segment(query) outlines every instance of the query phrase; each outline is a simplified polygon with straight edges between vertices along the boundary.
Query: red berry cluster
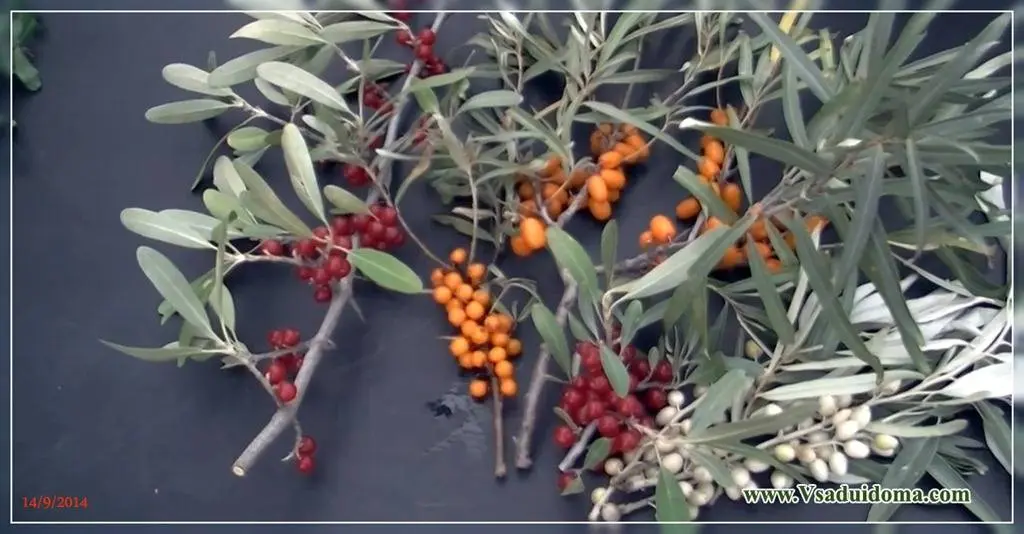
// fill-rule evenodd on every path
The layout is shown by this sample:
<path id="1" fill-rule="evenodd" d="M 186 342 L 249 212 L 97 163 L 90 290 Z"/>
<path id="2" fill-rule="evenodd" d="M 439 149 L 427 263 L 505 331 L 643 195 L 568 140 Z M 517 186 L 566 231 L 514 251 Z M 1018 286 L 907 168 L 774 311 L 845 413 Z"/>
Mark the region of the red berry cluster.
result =
<path id="1" fill-rule="evenodd" d="M 278 399 L 283 403 L 288 403 L 295 399 L 297 395 L 296 385 L 291 381 L 298 372 L 303 362 L 303 356 L 293 352 L 279 356 L 273 359 L 266 369 L 264 375 L 273 388 Z M 268 333 L 267 340 L 272 350 L 284 350 L 297 348 L 301 340 L 300 334 L 297 330 L 290 328 L 272 330 Z"/>
<path id="2" fill-rule="evenodd" d="M 647 359 L 637 356 L 638 352 L 632 345 L 621 351 L 621 359 L 628 369 L 630 377 L 629 393 L 624 397 L 618 397 L 604 373 L 599 346 L 592 342 L 579 342 L 575 348 L 580 357 L 581 374 L 573 379 L 563 390 L 559 406 L 580 428 L 596 423 L 597 434 L 612 440 L 611 455 L 624 454 L 635 450 L 641 442 L 642 434 L 631 423 L 654 428 L 654 415 L 667 405 L 667 394 L 664 387 L 674 380 L 674 372 L 668 361 L 662 361 L 652 368 Z M 554 439 L 557 445 L 565 449 L 571 448 L 578 439 L 577 432 L 567 424 L 555 428 Z M 574 475 L 560 477 L 559 485 L 567 484 L 574 479 Z"/>
<path id="3" fill-rule="evenodd" d="M 303 435 L 300 439 L 296 449 L 296 466 L 299 471 L 304 474 L 311 474 L 315 467 L 314 454 L 317 448 L 317 444 L 311 436 Z"/>
<path id="4" fill-rule="evenodd" d="M 363 85 L 363 104 L 370 109 L 376 110 L 382 115 L 388 115 L 394 110 L 393 105 L 387 92 L 387 85 L 370 82 Z"/>
<path id="5" fill-rule="evenodd" d="M 425 115 L 419 118 L 416 123 L 413 141 L 414 146 L 418 146 L 422 144 L 427 140 L 432 122 L 432 117 Z"/>
<path id="6" fill-rule="evenodd" d="M 361 187 L 371 183 L 371 176 L 368 170 L 362 166 L 350 163 L 347 163 L 342 166 L 342 174 L 350 186 L 355 187 Z M 367 152 L 365 155 L 367 161 L 373 161 L 376 155 L 375 151 L 383 147 L 384 141 L 382 135 L 377 135 L 368 141 L 367 146 Z M 377 101 L 371 101 L 372 103 L 377 104 Z M 366 104 L 370 107 L 370 102 Z"/>
<path id="7" fill-rule="evenodd" d="M 431 28 L 422 28 L 415 37 L 410 31 L 404 30 L 398 32 L 396 36 L 397 43 L 410 48 L 414 51 L 415 58 L 423 63 L 423 67 L 420 72 L 420 77 L 428 77 L 445 73 L 447 68 L 442 59 L 434 53 L 434 45 L 436 41 L 436 34 Z M 407 67 L 407 71 L 411 69 L 411 65 Z"/>

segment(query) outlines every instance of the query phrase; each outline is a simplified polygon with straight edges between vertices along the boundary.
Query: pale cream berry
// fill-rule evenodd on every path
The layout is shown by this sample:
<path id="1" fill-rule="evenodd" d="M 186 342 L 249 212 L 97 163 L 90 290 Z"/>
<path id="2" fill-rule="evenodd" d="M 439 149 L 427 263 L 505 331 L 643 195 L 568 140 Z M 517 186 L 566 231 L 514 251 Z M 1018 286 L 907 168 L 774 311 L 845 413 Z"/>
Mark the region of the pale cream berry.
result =
<path id="1" fill-rule="evenodd" d="M 677 445 L 676 440 L 664 437 L 659 437 L 655 439 L 655 448 L 659 452 L 663 454 L 671 453 L 676 449 Z"/>
<path id="2" fill-rule="evenodd" d="M 794 448 L 788 444 L 779 444 L 774 449 L 774 457 L 781 462 L 786 463 L 793 461 L 797 454 Z"/>
<path id="3" fill-rule="evenodd" d="M 840 476 L 845 475 L 848 470 L 848 461 L 847 456 L 843 453 L 835 450 L 829 457 L 828 462 L 830 471 L 834 474 Z"/>
<path id="4" fill-rule="evenodd" d="M 769 464 L 755 459 L 747 458 L 744 462 L 744 467 L 752 473 L 761 473 L 766 471 L 770 468 Z"/>
<path id="5" fill-rule="evenodd" d="M 627 479 L 626 485 L 634 491 L 638 491 L 647 487 L 648 483 L 646 477 L 642 473 L 638 473 L 631 476 Z"/>
<path id="6" fill-rule="evenodd" d="M 697 506 L 697 507 L 706 505 L 710 500 L 709 496 L 701 491 L 695 490 L 687 497 L 687 501 L 692 505 Z"/>
<path id="7" fill-rule="evenodd" d="M 812 418 L 808 418 L 801 421 L 797 424 L 797 430 L 804 430 L 809 428 L 815 425 L 816 421 Z"/>
<path id="8" fill-rule="evenodd" d="M 708 386 L 699 385 L 694 387 L 693 392 L 696 397 L 700 397 L 707 393 L 708 389 Z"/>
<path id="9" fill-rule="evenodd" d="M 892 395 L 896 393 L 901 389 L 902 385 L 902 381 L 898 379 L 890 381 L 883 384 L 880 390 L 882 394 L 887 395 Z"/>
<path id="10" fill-rule="evenodd" d="M 755 490 L 759 488 L 758 484 L 752 478 L 743 488 L 743 490 Z"/>
<path id="11" fill-rule="evenodd" d="M 700 510 L 699 506 L 692 505 L 688 507 L 688 510 L 691 521 L 697 520 Z"/>
<path id="12" fill-rule="evenodd" d="M 654 447 L 649 447 L 644 449 L 642 456 L 643 462 L 653 464 L 658 461 L 658 452 Z"/>
<path id="13" fill-rule="evenodd" d="M 684 460 L 682 456 L 676 453 L 671 453 L 661 457 L 661 467 L 670 473 L 673 474 L 679 473 L 683 468 Z"/>
<path id="14" fill-rule="evenodd" d="M 825 461 L 819 458 L 810 462 L 809 469 L 811 476 L 820 482 L 827 482 L 829 475 L 829 468 Z"/>
<path id="15" fill-rule="evenodd" d="M 876 447 L 872 444 L 871 448 L 873 453 L 878 456 L 886 458 L 894 457 L 895 453 L 895 449 L 880 449 Z"/>
<path id="16" fill-rule="evenodd" d="M 644 476 L 649 479 L 656 479 L 659 475 L 659 468 L 651 466 L 644 469 Z"/>
<path id="17" fill-rule="evenodd" d="M 689 482 L 685 481 L 680 481 L 679 484 L 680 489 L 685 498 L 694 492 L 694 488 Z"/>
<path id="18" fill-rule="evenodd" d="M 610 522 L 617 522 L 621 520 L 621 513 L 619 507 L 615 505 L 611 504 L 604 504 L 601 509 L 601 517 L 603 521 Z"/>
<path id="19" fill-rule="evenodd" d="M 673 406 L 665 406 L 655 415 L 655 422 L 660 428 L 669 425 L 678 412 L 677 408 Z"/>
<path id="20" fill-rule="evenodd" d="M 788 488 L 792 486 L 794 482 L 793 478 L 781 471 L 775 470 L 770 477 L 770 481 L 773 488 L 779 489 Z"/>
<path id="21" fill-rule="evenodd" d="M 811 432 L 807 437 L 807 441 L 812 444 L 816 444 L 826 442 L 830 440 L 828 434 L 822 431 Z"/>
<path id="22" fill-rule="evenodd" d="M 780 415 L 784 410 L 778 405 L 774 403 L 770 403 L 763 407 L 763 414 L 766 416 L 773 416 Z"/>
<path id="23" fill-rule="evenodd" d="M 742 495 L 741 489 L 739 487 L 731 486 L 726 488 L 725 489 L 725 493 L 729 499 L 735 501 L 739 500 Z"/>
<path id="24" fill-rule="evenodd" d="M 619 474 L 623 471 L 624 467 L 624 463 L 621 459 L 617 458 L 610 458 L 605 461 L 604 466 L 604 470 L 607 475 L 611 476 L 615 476 Z"/>
<path id="25" fill-rule="evenodd" d="M 819 398 L 819 404 L 818 411 L 822 417 L 829 417 L 835 413 L 837 408 L 836 398 L 831 395 L 824 395 Z"/>
<path id="26" fill-rule="evenodd" d="M 684 419 L 680 424 L 680 428 L 683 434 L 689 434 L 692 428 L 692 419 Z"/>
<path id="27" fill-rule="evenodd" d="M 732 469 L 730 474 L 733 482 L 736 486 L 743 487 L 747 485 L 751 481 L 751 477 L 750 472 L 745 469 L 746 468 L 738 467 Z"/>
<path id="28" fill-rule="evenodd" d="M 797 450 L 797 456 L 801 464 L 809 464 L 817 458 L 817 454 L 815 450 L 812 446 L 808 445 L 801 445 Z"/>
<path id="29" fill-rule="evenodd" d="M 835 438 L 840 441 L 846 441 L 853 438 L 861 428 L 857 421 L 853 420 L 848 420 L 839 425 L 836 426 L 835 431 Z"/>
<path id="30" fill-rule="evenodd" d="M 883 450 L 893 450 L 897 448 L 899 444 L 897 438 L 887 434 L 877 434 L 874 438 L 873 443 L 876 448 Z"/>
<path id="31" fill-rule="evenodd" d="M 705 482 L 699 484 L 695 490 L 696 493 L 700 493 L 704 496 L 706 501 L 709 502 L 712 500 L 715 495 L 716 487 L 712 482 Z"/>
<path id="32" fill-rule="evenodd" d="M 861 459 L 868 457 L 871 451 L 868 445 L 861 441 L 857 440 L 849 440 L 843 444 L 844 451 L 850 458 Z"/>
<path id="33" fill-rule="evenodd" d="M 693 474 L 695 480 L 700 483 L 706 483 L 710 482 L 714 479 L 708 469 L 702 466 L 699 466 L 694 469 Z"/>
<path id="34" fill-rule="evenodd" d="M 852 410 L 851 420 L 855 421 L 860 429 L 865 428 L 872 420 L 872 414 L 870 408 L 866 405 L 861 405 Z"/>
<path id="35" fill-rule="evenodd" d="M 751 359 L 756 359 L 761 356 L 763 352 L 760 347 L 755 341 L 751 340 L 747 340 L 744 347 L 744 351 L 746 356 Z"/>
<path id="36" fill-rule="evenodd" d="M 838 408 L 844 408 L 849 407 L 852 403 L 852 396 L 847 394 L 843 394 L 845 395 L 840 395 L 836 396 L 836 403 Z"/>
<path id="37" fill-rule="evenodd" d="M 837 411 L 832 417 L 832 421 L 833 425 L 838 425 L 850 419 L 853 411 L 848 408 L 844 408 Z"/>
<path id="38" fill-rule="evenodd" d="M 673 407 L 678 408 L 682 407 L 685 403 L 685 394 L 681 391 L 675 390 L 668 393 L 667 398 L 668 405 Z"/>
<path id="39" fill-rule="evenodd" d="M 604 500 L 607 490 L 605 487 L 597 487 L 592 490 L 591 495 L 591 499 L 592 503 L 596 504 L 600 503 Z"/>

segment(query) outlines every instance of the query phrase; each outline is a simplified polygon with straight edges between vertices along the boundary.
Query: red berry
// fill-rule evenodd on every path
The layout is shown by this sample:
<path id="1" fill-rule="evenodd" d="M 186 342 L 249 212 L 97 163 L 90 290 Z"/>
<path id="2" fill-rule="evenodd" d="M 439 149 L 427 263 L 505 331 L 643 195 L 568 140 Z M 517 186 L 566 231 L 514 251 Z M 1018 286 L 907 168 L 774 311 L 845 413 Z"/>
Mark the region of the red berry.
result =
<path id="1" fill-rule="evenodd" d="M 604 437 L 613 438 L 617 436 L 621 431 L 621 425 L 619 420 L 614 415 L 607 414 L 600 417 L 597 421 L 597 430 L 600 435 Z"/>
<path id="2" fill-rule="evenodd" d="M 602 396 L 606 396 L 608 392 L 612 391 L 611 385 L 607 377 L 602 374 L 589 379 L 590 390 Z"/>
<path id="3" fill-rule="evenodd" d="M 578 376 L 573 379 L 571 383 L 571 387 L 584 394 L 589 388 L 589 383 L 586 377 Z"/>
<path id="4" fill-rule="evenodd" d="M 379 107 L 379 113 L 382 115 L 389 115 L 393 111 L 394 107 L 391 102 L 387 102 Z"/>
<path id="5" fill-rule="evenodd" d="M 367 229 L 371 220 L 370 216 L 366 214 L 357 214 L 352 217 L 352 223 L 354 231 L 360 233 L 365 232 Z"/>
<path id="6" fill-rule="evenodd" d="M 623 398 L 620 399 L 616 408 L 621 415 L 628 417 L 641 417 L 645 415 L 645 409 L 643 405 L 635 395 L 630 394 Z"/>
<path id="7" fill-rule="evenodd" d="M 573 414 L 580 409 L 586 402 L 586 397 L 579 389 L 573 388 L 568 388 L 563 392 L 561 400 L 561 408 L 567 413 Z"/>
<path id="8" fill-rule="evenodd" d="M 371 150 L 375 150 L 379 149 L 383 147 L 384 139 L 382 136 L 378 135 L 370 140 L 368 147 Z"/>
<path id="9" fill-rule="evenodd" d="M 420 44 L 431 46 L 435 43 L 436 38 L 436 34 L 432 29 L 428 28 L 423 28 L 419 33 L 417 37 Z"/>
<path id="10" fill-rule="evenodd" d="M 287 381 L 284 381 L 274 387 L 278 398 L 281 402 L 286 403 L 290 402 L 296 398 L 297 394 L 296 386 L 292 383 Z"/>
<path id="11" fill-rule="evenodd" d="M 404 233 L 399 229 L 393 226 L 387 226 L 385 230 L 382 240 L 392 246 L 397 247 L 404 243 Z"/>
<path id="12" fill-rule="evenodd" d="M 398 11 L 391 13 L 392 17 L 403 22 L 408 22 L 411 17 L 411 13 L 404 11 Z"/>
<path id="13" fill-rule="evenodd" d="M 593 390 L 588 389 L 585 395 L 587 401 L 605 401 L 605 396 Z"/>
<path id="14" fill-rule="evenodd" d="M 389 250 L 389 246 L 390 246 L 388 242 L 382 239 L 375 241 L 373 249 L 374 248 L 381 251 Z"/>
<path id="15" fill-rule="evenodd" d="M 272 256 L 282 256 L 285 252 L 285 247 L 280 241 L 274 240 L 266 240 L 261 243 L 261 250 L 264 254 Z"/>
<path id="16" fill-rule="evenodd" d="M 316 257 L 318 253 L 318 246 L 315 241 L 307 239 L 299 242 L 296 248 L 297 251 L 300 256 L 307 259 L 311 259 Z"/>
<path id="17" fill-rule="evenodd" d="M 294 347 L 298 345 L 301 340 L 301 334 L 295 329 L 290 328 L 284 330 L 282 334 L 282 345 L 285 347 Z"/>
<path id="18" fill-rule="evenodd" d="M 400 44 L 404 46 L 408 46 L 412 44 L 413 40 L 412 34 L 408 31 L 398 31 L 396 37 L 396 41 Z"/>
<path id="19" fill-rule="evenodd" d="M 575 434 L 569 426 L 561 425 L 556 428 L 554 434 L 554 439 L 556 444 L 564 449 L 568 449 L 572 447 L 576 440 Z"/>
<path id="20" fill-rule="evenodd" d="M 300 440 L 297 447 L 297 451 L 300 455 L 307 456 L 312 455 L 316 451 L 317 445 L 314 439 L 308 435 L 304 435 Z"/>
<path id="21" fill-rule="evenodd" d="M 634 346 L 630 345 L 622 349 L 620 356 L 622 361 L 628 365 L 632 363 L 635 359 L 637 355 L 637 350 Z"/>
<path id="22" fill-rule="evenodd" d="M 330 231 L 327 227 L 323 226 L 319 226 L 313 229 L 313 234 L 318 240 L 325 241 L 329 237 Z"/>
<path id="23" fill-rule="evenodd" d="M 302 266 L 297 268 L 296 271 L 297 275 L 301 280 L 308 281 L 312 278 L 314 271 L 311 267 Z"/>
<path id="24" fill-rule="evenodd" d="M 268 367 L 265 375 L 270 384 L 275 385 L 279 384 L 286 378 L 287 372 L 285 365 L 278 361 L 273 361 Z"/>
<path id="25" fill-rule="evenodd" d="M 413 139 L 414 145 L 418 145 L 422 143 L 426 140 L 427 136 L 427 131 L 420 129 L 415 132 Z"/>
<path id="26" fill-rule="evenodd" d="M 576 347 L 576 351 L 582 357 L 586 356 L 591 353 L 599 355 L 599 347 L 595 343 L 588 341 L 582 341 L 577 343 Z"/>
<path id="27" fill-rule="evenodd" d="M 629 372 L 637 378 L 642 380 L 647 378 L 651 372 L 650 364 L 645 360 L 635 360 L 630 367 Z"/>
<path id="28" fill-rule="evenodd" d="M 634 429 L 629 429 L 614 438 L 612 447 L 613 451 L 620 453 L 627 453 L 636 449 L 639 445 L 642 439 L 640 433 Z"/>
<path id="29" fill-rule="evenodd" d="M 599 400 L 590 400 L 580 409 L 579 418 L 580 424 L 587 425 L 595 421 L 605 413 L 606 409 L 606 404 Z"/>
<path id="30" fill-rule="evenodd" d="M 275 329 L 268 332 L 267 340 L 269 345 L 273 348 L 279 348 L 283 346 L 283 339 L 284 331 L 277 329 Z"/>
<path id="31" fill-rule="evenodd" d="M 655 423 L 655 419 L 649 415 L 646 415 L 638 420 L 639 424 L 645 427 L 652 429 L 656 429 Z"/>
<path id="32" fill-rule="evenodd" d="M 668 361 L 663 360 L 655 366 L 651 378 L 654 382 L 664 383 L 668 383 L 672 381 L 674 377 L 672 366 Z"/>
<path id="33" fill-rule="evenodd" d="M 339 256 L 333 256 L 327 260 L 325 268 L 331 277 L 339 280 L 345 278 L 351 271 L 351 266 L 347 259 Z"/>
<path id="34" fill-rule="evenodd" d="M 300 456 L 297 461 L 297 467 L 298 471 L 302 473 L 307 475 L 312 473 L 315 467 L 315 463 L 312 456 Z"/>
<path id="35" fill-rule="evenodd" d="M 364 232 L 359 236 L 360 242 L 360 246 L 366 248 L 375 248 L 377 244 L 377 240 L 368 232 Z"/>
<path id="36" fill-rule="evenodd" d="M 384 236 L 385 230 L 385 226 L 381 222 L 377 220 L 372 220 L 369 224 L 366 230 L 366 233 L 372 236 L 375 241 L 380 241 Z"/>
<path id="37" fill-rule="evenodd" d="M 629 375 L 629 386 L 628 388 L 629 392 L 636 392 L 640 382 L 640 380 L 637 376 L 633 375 Z"/>
<path id="38" fill-rule="evenodd" d="M 589 351 L 585 353 L 581 353 L 581 363 L 584 369 L 589 373 L 593 375 L 600 374 L 603 370 L 600 354 L 597 352 L 591 352 Z"/>
<path id="39" fill-rule="evenodd" d="M 333 239 L 334 246 L 339 249 L 350 250 L 353 245 L 352 241 L 351 236 L 347 235 L 335 235 Z M 339 254 L 343 257 L 344 257 L 344 254 Z M 336 252 L 342 252 L 341 250 Z"/>
<path id="40" fill-rule="evenodd" d="M 320 286 L 329 284 L 332 278 L 331 274 L 326 270 L 328 269 L 322 267 L 314 270 L 314 273 L 312 279 L 313 283 Z"/>
<path id="41" fill-rule="evenodd" d="M 396 208 L 389 206 L 382 206 L 377 215 L 378 220 L 384 225 L 387 226 L 392 227 L 396 225 L 398 221 L 398 214 Z"/>
<path id="42" fill-rule="evenodd" d="M 653 411 L 659 411 L 667 405 L 667 393 L 662 389 L 657 388 L 648 390 L 644 394 L 644 402 L 648 408 Z"/>
<path id="43" fill-rule="evenodd" d="M 337 244 L 337 237 L 342 236 L 351 236 L 353 232 L 352 224 L 350 218 L 347 216 L 340 215 L 334 217 L 331 224 L 335 237 L 335 241 Z"/>
<path id="44" fill-rule="evenodd" d="M 289 360 L 288 367 L 289 372 L 293 374 L 298 373 L 304 361 L 303 357 L 297 355 L 293 355 L 293 357 Z"/>
<path id="45" fill-rule="evenodd" d="M 437 75 L 445 73 L 447 69 L 444 63 L 437 61 L 436 62 L 432 62 L 427 65 L 427 73 L 430 75 Z"/>
<path id="46" fill-rule="evenodd" d="M 313 297 L 315 302 L 320 303 L 325 303 L 329 302 L 332 298 L 333 294 L 331 287 L 327 285 L 322 285 L 315 288 Z"/>
<path id="47" fill-rule="evenodd" d="M 433 55 L 433 47 L 427 44 L 422 43 L 417 46 L 415 51 L 415 55 L 418 60 L 425 61 L 429 60 Z"/>
<path id="48" fill-rule="evenodd" d="M 564 491 L 576 480 L 577 476 L 573 473 L 563 472 L 559 472 L 557 484 L 559 491 Z"/>

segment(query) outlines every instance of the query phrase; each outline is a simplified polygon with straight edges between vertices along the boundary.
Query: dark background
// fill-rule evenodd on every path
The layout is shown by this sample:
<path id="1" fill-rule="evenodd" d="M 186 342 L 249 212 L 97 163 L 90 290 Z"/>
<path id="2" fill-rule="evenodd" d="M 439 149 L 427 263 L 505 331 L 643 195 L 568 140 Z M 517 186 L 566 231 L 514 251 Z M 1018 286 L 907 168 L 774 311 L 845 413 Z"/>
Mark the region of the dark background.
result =
<path id="1" fill-rule="evenodd" d="M 588 497 L 556 498 L 554 466 L 560 457 L 549 443 L 553 417 L 545 417 L 536 434 L 537 464 L 528 477 L 514 471 L 503 484 L 493 481 L 489 407 L 457 411 L 450 417 L 436 417 L 426 403 L 464 390 L 439 337 L 449 330 L 444 317 L 427 298 L 392 295 L 366 285 L 356 289 L 366 324 L 348 311 L 334 337 L 338 347 L 319 368 L 301 412 L 302 424 L 320 443 L 317 474 L 307 478 L 275 460 L 288 448 L 285 438 L 243 479 L 229 473 L 232 461 L 272 414 L 272 404 L 248 375 L 192 363 L 182 368 L 144 363 L 104 348 L 96 338 L 141 346 L 158 346 L 177 337 L 176 327 L 160 327 L 154 310 L 160 299 L 136 265 L 134 248 L 151 243 L 123 229 L 117 217 L 125 207 L 202 209 L 201 199 L 187 188 L 211 146 L 239 117 L 225 116 L 210 125 L 161 126 L 147 123 L 142 114 L 149 106 L 191 97 L 161 81 L 160 68 L 174 61 L 203 66 L 211 48 L 222 62 L 254 47 L 226 37 L 249 19 L 240 14 L 42 14 L 46 32 L 32 47 L 44 83 L 41 93 L 16 95 L 13 191 L 14 446 L 13 519 L 17 521 L 363 521 L 573 521 L 585 519 Z M 236 297 L 242 338 L 258 346 L 269 328 L 292 326 L 311 336 L 324 312 L 286 269 L 260 265 L 232 276 L 230 285 Z M 641 178 L 633 179 L 615 213 L 623 238 L 620 254 L 636 254 L 634 240 L 654 212 L 670 213 L 680 194 L 670 175 L 682 160 L 667 147 L 659 147 Z M 866 506 L 749 507 L 723 500 L 700 516 L 706 521 L 861 521 Z M 402 212 L 432 250 L 441 254 L 467 241 L 450 229 L 429 225 L 429 217 L 443 209 L 431 191 L 418 186 L 405 199 Z M 992 15 L 960 14 L 940 16 L 920 51 L 922 55 L 960 44 L 979 32 Z M 993 461 L 994 470 L 971 481 L 1000 515 L 1010 515 L 1009 479 Z M 560 292 L 549 257 L 502 263 L 503 268 L 538 279 L 550 304 Z M 53 494 L 89 497 L 89 510 L 33 511 L 22 509 L 21 497 Z M 895 518 L 904 521 L 965 521 L 971 517 L 958 507 L 905 507 Z M 440 50 L 451 50 L 478 29 L 471 15 L 451 15 L 437 44 Z M 210 268 L 211 256 L 157 244 L 190 278 Z M 811 23 L 847 34 L 862 28 L 867 14 L 822 14 Z M 432 264 L 410 243 L 398 255 L 425 277 Z M 528 353 L 517 374 L 525 386 L 538 339 L 527 326 L 522 337 Z M 283 163 L 272 150 L 258 167 L 266 177 L 281 185 Z M 587 244 L 596 248 L 600 227 L 582 219 L 570 227 Z M 690 56 L 691 48 L 675 46 L 666 65 L 677 66 Z M 782 128 L 781 110 L 768 109 L 758 122 Z M 508 405 L 506 429 L 518 428 L 518 406 Z M 433 16 L 419 13 L 413 25 L 428 25 Z M 388 58 L 406 57 L 389 43 Z M 465 58 L 463 49 L 454 51 L 449 60 Z M 956 526 L 982 533 L 987 526 Z"/>

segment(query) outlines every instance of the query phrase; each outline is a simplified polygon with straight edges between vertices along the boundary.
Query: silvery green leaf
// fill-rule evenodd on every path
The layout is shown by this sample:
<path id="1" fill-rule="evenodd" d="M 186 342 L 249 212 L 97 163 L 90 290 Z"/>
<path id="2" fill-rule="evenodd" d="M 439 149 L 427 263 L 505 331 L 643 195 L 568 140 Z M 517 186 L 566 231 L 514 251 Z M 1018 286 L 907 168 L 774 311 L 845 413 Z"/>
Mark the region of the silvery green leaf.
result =
<path id="1" fill-rule="evenodd" d="M 265 80 L 277 86 L 300 95 L 322 105 L 351 115 L 351 111 L 346 103 L 337 90 L 316 76 L 294 65 L 277 61 L 271 61 L 259 65 L 257 69 L 258 75 Z"/>
<path id="2" fill-rule="evenodd" d="M 249 126 L 236 129 L 227 135 L 227 144 L 232 148 L 239 151 L 247 152 L 261 149 L 269 144 L 267 141 L 268 132 L 262 128 Z"/>
<path id="3" fill-rule="evenodd" d="M 935 457 L 938 449 L 939 440 L 935 438 L 919 438 L 905 441 L 900 451 L 896 456 L 880 482 L 881 487 L 894 489 L 911 488 L 917 487 L 918 483 Z M 868 521 L 879 522 L 888 521 L 900 504 L 896 503 L 876 503 L 871 506 L 868 513 Z"/>
<path id="4" fill-rule="evenodd" d="M 965 429 L 968 425 L 966 419 L 955 419 L 950 421 L 931 425 L 921 425 L 923 426 L 895 423 L 887 423 L 879 421 L 874 421 L 868 424 L 865 428 L 866 432 L 887 434 L 896 437 L 908 437 L 912 438 L 929 437 L 936 437 L 956 434 Z"/>
<path id="5" fill-rule="evenodd" d="M 505 108 L 518 106 L 523 100 L 523 96 L 513 91 L 505 90 L 496 90 L 480 93 L 475 95 L 466 100 L 459 109 L 457 113 L 461 113 L 477 109 L 500 108 Z"/>
<path id="6" fill-rule="evenodd" d="M 368 39 L 378 36 L 399 28 L 398 24 L 365 20 L 357 20 L 355 21 L 346 21 L 333 24 L 324 27 L 319 33 L 321 39 L 328 42 L 337 44 Z"/>
<path id="7" fill-rule="evenodd" d="M 209 85 L 209 73 L 197 67 L 182 63 L 173 63 L 165 66 L 162 70 L 162 75 L 165 81 L 172 85 L 187 91 L 218 97 L 228 97 L 234 95 L 230 89 L 222 88 L 214 88 Z"/>
<path id="8" fill-rule="evenodd" d="M 272 48 L 257 50 L 232 59 L 210 72 L 208 82 L 213 87 L 230 87 L 256 78 L 258 66 L 266 62 L 278 60 L 296 52 L 303 48 L 291 46 L 279 46 Z"/>
<path id="9" fill-rule="evenodd" d="M 782 30 L 776 22 L 769 18 L 767 14 L 762 12 L 751 12 L 747 15 L 754 22 L 769 36 L 781 52 L 782 57 L 791 64 L 799 76 L 820 101 L 827 102 L 834 97 L 834 90 L 819 68 L 814 63 L 805 51 L 787 34 Z"/>
<path id="10" fill-rule="evenodd" d="M 255 40 L 274 45 L 283 46 L 306 46 L 324 43 L 322 39 L 312 30 L 303 24 L 290 20 L 262 19 L 249 23 L 232 34 L 229 38 L 243 38 Z"/>
<path id="11" fill-rule="evenodd" d="M 103 344 L 120 352 L 148 362 L 163 363 L 177 361 L 181 358 L 197 355 L 207 351 L 197 347 L 179 347 L 176 343 L 170 346 L 154 348 L 132 347 L 126 346 L 103 340 L 100 340 Z"/>
<path id="12" fill-rule="evenodd" d="M 723 420 L 725 416 L 725 411 L 732 406 L 733 402 L 738 396 L 745 395 L 750 385 L 751 381 L 742 370 L 734 369 L 729 371 L 722 377 L 711 385 L 698 404 L 691 417 L 691 433 L 700 432 L 712 425 Z"/>
<path id="13" fill-rule="evenodd" d="M 856 395 L 872 391 L 878 386 L 876 382 L 877 376 L 874 372 L 856 375 L 831 378 L 822 378 L 778 386 L 761 394 L 760 397 L 766 400 L 775 402 L 814 398 L 824 395 Z M 918 380 L 924 377 L 918 372 L 906 370 L 893 370 L 884 372 L 883 381 L 902 380 L 906 379 Z"/>
<path id="14" fill-rule="evenodd" d="M 139 208 L 127 208 L 121 212 L 120 217 L 122 224 L 129 230 L 141 236 L 187 248 L 198 249 L 215 249 L 214 245 L 193 227 L 181 220 L 170 216 Z"/>
<path id="15" fill-rule="evenodd" d="M 191 99 L 193 100 L 178 101 L 152 107 L 145 112 L 145 116 L 148 121 L 158 124 L 184 124 L 202 121 L 216 117 L 237 106 L 233 104 L 211 99 Z"/>
<path id="16" fill-rule="evenodd" d="M 938 393 L 946 396 L 962 398 L 982 396 L 986 398 L 1000 398 L 1009 397 L 1013 390 L 1013 372 L 1012 363 L 1006 362 L 987 365 L 976 369 L 956 379 L 949 385 L 942 389 Z"/>
<path id="17" fill-rule="evenodd" d="M 283 129 L 281 143 L 288 172 L 294 189 L 306 207 L 322 221 L 327 222 L 322 195 L 305 138 L 294 123 L 287 123 Z"/>
<path id="18" fill-rule="evenodd" d="M 144 273 L 161 295 L 169 302 L 172 307 L 182 318 L 196 329 L 198 333 L 209 339 L 218 339 L 211 329 L 209 318 L 199 298 L 185 277 L 166 256 L 151 248 L 143 246 L 137 249 L 137 260 Z"/>
<path id="19" fill-rule="evenodd" d="M 278 90 L 270 82 L 258 77 L 254 80 L 254 84 L 258 91 L 269 101 L 280 106 L 291 107 L 292 105 L 291 99 L 282 92 Z"/>

